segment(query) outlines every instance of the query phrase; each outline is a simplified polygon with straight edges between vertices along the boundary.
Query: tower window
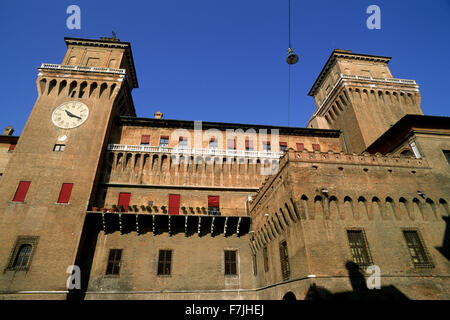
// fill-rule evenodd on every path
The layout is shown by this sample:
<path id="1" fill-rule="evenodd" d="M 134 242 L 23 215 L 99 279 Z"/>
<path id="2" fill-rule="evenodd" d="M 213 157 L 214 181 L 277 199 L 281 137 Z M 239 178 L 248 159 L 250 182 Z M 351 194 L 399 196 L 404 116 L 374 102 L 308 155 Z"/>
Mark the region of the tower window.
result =
<path id="1" fill-rule="evenodd" d="M 119 275 L 121 264 L 122 249 L 110 249 L 109 254 L 106 275 Z"/>
<path id="2" fill-rule="evenodd" d="M 30 181 L 21 181 L 17 189 L 13 199 L 12 201 L 17 202 L 24 202 L 28 191 L 31 183 Z"/>
<path id="3" fill-rule="evenodd" d="M 179 137 L 179 141 L 178 148 L 185 149 L 188 147 L 187 141 L 187 137 Z"/>
<path id="4" fill-rule="evenodd" d="M 161 136 L 160 139 L 160 147 L 168 147 L 169 145 L 169 137 L 167 136 Z"/>
<path id="5" fill-rule="evenodd" d="M 220 215 L 220 197 L 218 196 L 208 196 L 208 211 L 209 215 Z"/>
<path id="6" fill-rule="evenodd" d="M 288 280 L 290 276 L 290 271 L 289 260 L 288 256 L 287 243 L 286 241 L 282 241 L 280 244 L 280 256 L 281 268 L 283 280 Z"/>
<path id="7" fill-rule="evenodd" d="M 160 275 L 169 275 L 171 274 L 171 270 L 172 252 L 171 250 L 159 250 L 158 267 L 157 274 Z"/>
<path id="8" fill-rule="evenodd" d="M 367 266 L 372 264 L 371 258 L 367 242 L 363 230 L 347 230 L 347 234 L 350 247 L 353 260 L 353 262 L 361 266 Z"/>
<path id="9" fill-rule="evenodd" d="M 39 237 L 31 236 L 19 236 L 11 254 L 10 259 L 7 270 L 23 271 L 28 270 L 30 266 L 32 258 L 33 253 L 37 245 Z"/>
<path id="10" fill-rule="evenodd" d="M 262 147 L 263 147 L 263 151 L 270 152 L 271 150 L 271 146 L 269 141 L 264 141 Z"/>
<path id="11" fill-rule="evenodd" d="M 55 144 L 53 150 L 55 152 L 64 152 L 65 148 L 65 144 Z"/>
<path id="12" fill-rule="evenodd" d="M 418 268 L 422 267 L 429 268 L 434 266 L 430 260 L 422 240 L 417 230 L 404 230 L 403 233 L 407 245 L 414 265 L 417 269 Z"/>
<path id="13" fill-rule="evenodd" d="M 144 146 L 149 146 L 150 142 L 150 135 L 142 135 L 141 138 L 141 145 Z"/>
<path id="14" fill-rule="evenodd" d="M 320 153 L 321 148 L 320 150 L 320 145 L 318 144 L 312 144 L 313 150 L 314 151 L 319 151 Z"/>
<path id="15" fill-rule="evenodd" d="M 224 251 L 225 263 L 225 275 L 237 275 L 237 251 L 235 250 L 226 250 Z"/>
<path id="16" fill-rule="evenodd" d="M 251 140 L 246 139 L 245 142 L 245 150 L 248 151 L 253 151 L 254 149 L 253 145 L 253 141 Z"/>
<path id="17" fill-rule="evenodd" d="M 268 272 L 269 270 L 268 252 L 268 251 L 267 247 L 266 245 L 263 249 L 263 256 L 264 268 L 265 272 Z"/>
<path id="18" fill-rule="evenodd" d="M 287 143 L 285 142 L 281 142 L 279 143 L 280 145 L 280 152 L 286 152 L 287 148 Z"/>
<path id="19" fill-rule="evenodd" d="M 57 204 L 58 203 L 69 203 L 73 187 L 73 183 L 63 183 L 61 189 Z"/>
<path id="20" fill-rule="evenodd" d="M 209 144 L 209 149 L 217 149 L 218 147 L 218 143 L 217 141 L 214 137 L 210 139 Z"/>

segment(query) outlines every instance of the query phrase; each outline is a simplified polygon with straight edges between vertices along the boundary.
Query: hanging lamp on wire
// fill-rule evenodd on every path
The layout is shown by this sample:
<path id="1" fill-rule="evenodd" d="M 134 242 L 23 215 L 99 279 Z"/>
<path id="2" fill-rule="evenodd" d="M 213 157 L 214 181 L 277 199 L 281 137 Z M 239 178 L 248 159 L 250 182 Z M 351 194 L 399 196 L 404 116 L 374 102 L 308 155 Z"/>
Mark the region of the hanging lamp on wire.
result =
<path id="1" fill-rule="evenodd" d="M 292 48 L 291 41 L 291 0 L 288 0 L 288 12 L 289 10 L 288 17 L 288 27 L 289 33 L 288 31 L 289 37 L 289 43 L 288 54 L 286 60 L 288 64 L 292 65 L 297 63 L 299 59 L 298 55 L 296 54 Z"/>

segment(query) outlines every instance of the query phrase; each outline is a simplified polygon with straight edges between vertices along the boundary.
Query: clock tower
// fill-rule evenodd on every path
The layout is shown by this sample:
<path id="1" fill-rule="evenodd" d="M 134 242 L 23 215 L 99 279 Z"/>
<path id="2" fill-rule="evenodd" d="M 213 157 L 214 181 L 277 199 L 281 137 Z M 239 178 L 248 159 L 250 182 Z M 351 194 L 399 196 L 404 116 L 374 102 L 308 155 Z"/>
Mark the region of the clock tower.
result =
<path id="1" fill-rule="evenodd" d="M 113 123 L 113 119 L 119 115 L 136 116 L 130 91 L 138 86 L 130 44 L 112 37 L 97 40 L 66 38 L 67 52 L 61 64 L 43 64 L 38 68 L 37 85 L 38 97 L 0 183 L 0 242 L 0 265 L 3 269 L 0 275 L 0 291 L 9 298 L 66 298 L 68 291 L 67 285 L 68 267 L 75 264 L 77 252 L 87 211 L 95 197 L 95 193 L 100 174 L 100 168 Z"/>

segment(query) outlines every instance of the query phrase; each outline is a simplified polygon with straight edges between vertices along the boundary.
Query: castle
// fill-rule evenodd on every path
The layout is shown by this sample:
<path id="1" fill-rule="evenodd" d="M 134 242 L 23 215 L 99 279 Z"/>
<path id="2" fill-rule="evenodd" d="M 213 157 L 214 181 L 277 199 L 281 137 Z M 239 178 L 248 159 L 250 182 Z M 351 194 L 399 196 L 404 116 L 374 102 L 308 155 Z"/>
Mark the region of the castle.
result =
<path id="1" fill-rule="evenodd" d="M 334 50 L 310 90 L 317 107 L 306 128 L 165 119 L 160 111 L 152 118 L 137 118 L 131 92 L 138 84 L 130 43 L 114 38 L 89 39 L 65 38 L 67 52 L 61 64 L 43 63 L 38 69 L 36 103 L 20 136 L 14 136 L 11 126 L 0 137 L 0 255 L 0 299 L 450 299 L 450 215 L 448 203 L 450 196 L 450 118 L 422 115 L 419 87 L 415 81 L 393 78 L 388 65 L 390 57 L 359 54 L 344 50 Z M 376 288 L 369 287 L 371 276 Z"/>

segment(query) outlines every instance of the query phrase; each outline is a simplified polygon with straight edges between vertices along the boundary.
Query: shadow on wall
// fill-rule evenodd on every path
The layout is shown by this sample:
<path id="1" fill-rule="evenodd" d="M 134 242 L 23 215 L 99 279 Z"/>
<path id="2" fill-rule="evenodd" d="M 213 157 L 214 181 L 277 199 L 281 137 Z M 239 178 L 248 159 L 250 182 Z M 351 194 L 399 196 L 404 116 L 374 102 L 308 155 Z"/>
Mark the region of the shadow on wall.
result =
<path id="1" fill-rule="evenodd" d="M 346 264 L 352 288 L 352 291 L 337 293 L 333 294 L 327 289 L 320 287 L 315 284 L 311 285 L 306 295 L 305 300 L 382 300 L 408 300 L 410 299 L 394 286 L 383 286 L 379 289 L 370 289 L 367 287 L 366 280 L 359 267 L 356 263 L 349 261 Z"/>
<path id="2" fill-rule="evenodd" d="M 450 216 L 442 216 L 442 218 L 445 222 L 446 224 L 446 228 L 444 234 L 443 244 L 442 247 L 437 247 L 437 249 L 446 259 L 450 261 Z"/>

